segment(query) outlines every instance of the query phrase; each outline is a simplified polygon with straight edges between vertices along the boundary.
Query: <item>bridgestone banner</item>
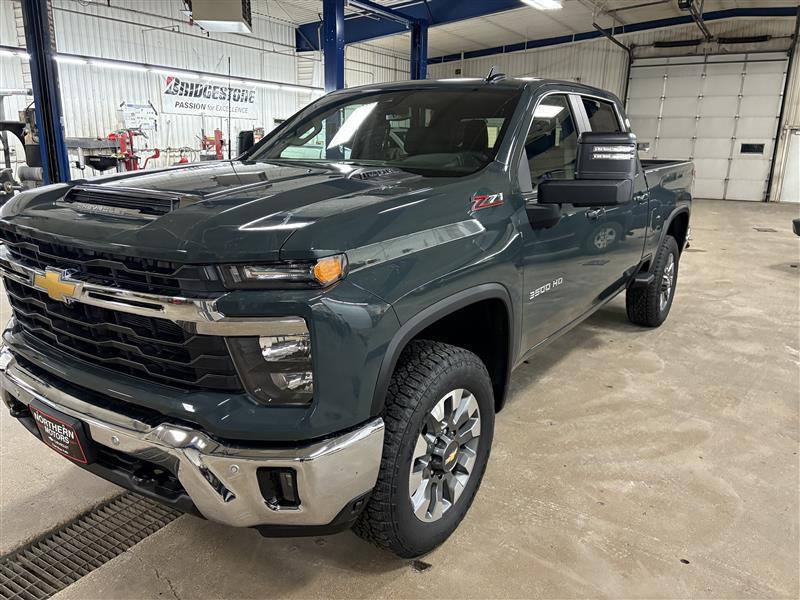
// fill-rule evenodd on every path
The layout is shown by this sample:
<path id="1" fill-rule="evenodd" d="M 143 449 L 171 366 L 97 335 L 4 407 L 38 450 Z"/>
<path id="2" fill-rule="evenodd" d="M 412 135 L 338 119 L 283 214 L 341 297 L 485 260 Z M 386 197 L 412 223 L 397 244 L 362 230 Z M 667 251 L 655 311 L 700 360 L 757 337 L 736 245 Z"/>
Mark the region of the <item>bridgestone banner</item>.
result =
<path id="1" fill-rule="evenodd" d="M 224 83 L 216 84 L 198 81 L 187 81 L 168 74 L 165 79 L 165 83 L 162 89 L 162 112 L 169 113 L 213 116 L 252 119 L 257 119 L 256 102 L 256 88 L 239 84 L 230 86 Z"/>

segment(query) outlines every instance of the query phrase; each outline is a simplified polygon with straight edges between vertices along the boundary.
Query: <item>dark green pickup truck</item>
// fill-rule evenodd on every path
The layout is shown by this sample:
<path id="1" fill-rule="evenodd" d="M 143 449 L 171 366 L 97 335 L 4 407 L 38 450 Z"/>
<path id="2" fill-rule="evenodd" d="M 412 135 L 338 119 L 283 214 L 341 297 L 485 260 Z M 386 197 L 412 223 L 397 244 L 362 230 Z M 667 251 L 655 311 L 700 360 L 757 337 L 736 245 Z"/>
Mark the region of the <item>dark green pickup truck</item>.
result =
<path id="1" fill-rule="evenodd" d="M 604 91 L 572 83 L 494 78 L 487 80 L 405 82 L 334 92 L 301 111 L 236 160 L 109 176 L 23 192 L 7 203 L 0 214 L 0 270 L 14 315 L 3 333 L 0 372 L 3 400 L 14 417 L 57 452 L 102 477 L 179 508 L 229 525 L 255 527 L 267 535 L 321 534 L 353 526 L 358 534 L 402 556 L 420 555 L 444 541 L 463 518 L 475 496 L 489 459 L 495 415 L 503 406 L 514 366 L 624 291 L 630 320 L 645 326 L 660 326 L 671 308 L 680 256 L 688 238 L 693 166 L 688 162 L 642 162 L 618 98 Z"/>

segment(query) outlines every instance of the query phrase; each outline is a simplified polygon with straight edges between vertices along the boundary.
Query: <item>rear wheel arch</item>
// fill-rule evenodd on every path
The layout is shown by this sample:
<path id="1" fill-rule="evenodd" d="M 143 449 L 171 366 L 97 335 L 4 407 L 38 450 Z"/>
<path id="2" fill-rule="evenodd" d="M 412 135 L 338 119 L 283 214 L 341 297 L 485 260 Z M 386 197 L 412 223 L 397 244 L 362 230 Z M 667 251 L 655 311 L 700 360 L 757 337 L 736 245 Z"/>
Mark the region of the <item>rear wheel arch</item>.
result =
<path id="1" fill-rule="evenodd" d="M 662 234 L 661 243 L 663 243 L 664 238 L 668 235 L 672 236 L 678 244 L 679 254 L 683 252 L 688 235 L 690 214 L 688 208 L 679 208 L 670 215 Z"/>
<path id="2" fill-rule="evenodd" d="M 489 283 L 464 290 L 437 302 L 412 317 L 402 325 L 389 344 L 378 374 L 373 398 L 371 414 L 376 415 L 381 413 L 391 378 L 402 352 L 410 342 L 416 339 L 423 339 L 442 342 L 467 349 L 476 354 L 485 364 L 492 380 L 496 410 L 500 410 L 504 404 L 513 358 L 515 327 L 513 307 L 508 290 L 500 283 Z"/>

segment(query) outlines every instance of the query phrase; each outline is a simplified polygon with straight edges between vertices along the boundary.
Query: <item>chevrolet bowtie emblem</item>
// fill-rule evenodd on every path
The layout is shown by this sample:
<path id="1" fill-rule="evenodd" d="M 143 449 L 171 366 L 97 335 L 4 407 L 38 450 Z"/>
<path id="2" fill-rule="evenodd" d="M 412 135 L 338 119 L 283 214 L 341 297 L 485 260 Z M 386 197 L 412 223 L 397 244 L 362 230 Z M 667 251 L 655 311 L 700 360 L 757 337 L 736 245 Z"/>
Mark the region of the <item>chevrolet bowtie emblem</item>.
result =
<path id="1" fill-rule="evenodd" d="M 47 293 L 51 299 L 68 303 L 77 298 L 78 292 L 78 284 L 65 281 L 66 272 L 48 269 L 44 274 L 35 273 L 33 283 L 35 287 Z"/>

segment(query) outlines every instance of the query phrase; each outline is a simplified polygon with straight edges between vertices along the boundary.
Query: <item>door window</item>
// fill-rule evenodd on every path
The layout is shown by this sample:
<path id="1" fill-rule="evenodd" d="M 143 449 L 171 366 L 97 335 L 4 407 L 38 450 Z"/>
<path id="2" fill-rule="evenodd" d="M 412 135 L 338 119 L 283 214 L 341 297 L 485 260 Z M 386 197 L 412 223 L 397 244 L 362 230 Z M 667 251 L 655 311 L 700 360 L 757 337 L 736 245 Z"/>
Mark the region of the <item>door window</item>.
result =
<path id="1" fill-rule="evenodd" d="M 574 179 L 577 158 L 577 133 L 574 119 L 566 96 L 560 94 L 545 97 L 535 110 L 533 120 L 525 142 L 525 149 L 530 170 L 532 184 L 534 191 L 540 182 L 551 179 Z"/>
<path id="2" fill-rule="evenodd" d="M 598 100 L 593 98 L 582 97 L 582 101 L 591 126 L 592 132 L 609 133 L 617 133 L 623 132 L 612 103 Z"/>

